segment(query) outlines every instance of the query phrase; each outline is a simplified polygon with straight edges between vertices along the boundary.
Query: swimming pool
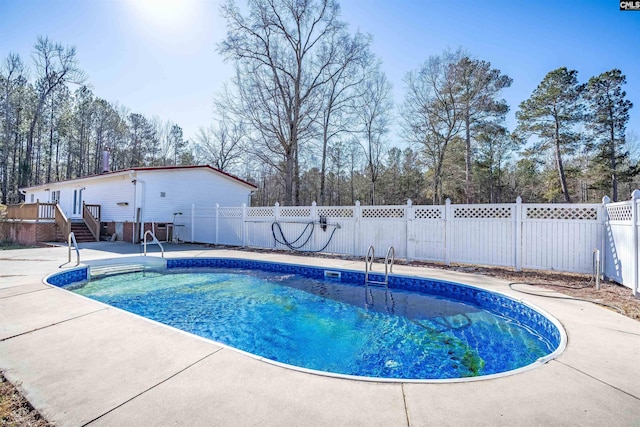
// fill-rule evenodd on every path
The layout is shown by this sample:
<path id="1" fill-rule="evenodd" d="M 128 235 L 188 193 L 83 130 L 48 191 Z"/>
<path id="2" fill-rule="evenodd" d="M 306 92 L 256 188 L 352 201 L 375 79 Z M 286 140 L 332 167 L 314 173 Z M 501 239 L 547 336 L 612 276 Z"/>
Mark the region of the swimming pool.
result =
<path id="1" fill-rule="evenodd" d="M 326 269 L 294 265 L 234 259 L 167 259 L 165 270 L 112 275 L 86 282 L 88 271 L 82 269 L 51 276 L 48 283 L 72 289 L 77 293 L 276 362 L 309 370 L 361 378 L 409 381 L 447 381 L 488 377 L 521 370 L 542 363 L 558 354 L 564 346 L 564 333 L 557 323 L 534 308 L 497 293 L 449 282 L 395 275 L 389 277 L 390 292 L 372 288 L 366 297 L 363 285 L 364 273 L 355 271 Z"/>

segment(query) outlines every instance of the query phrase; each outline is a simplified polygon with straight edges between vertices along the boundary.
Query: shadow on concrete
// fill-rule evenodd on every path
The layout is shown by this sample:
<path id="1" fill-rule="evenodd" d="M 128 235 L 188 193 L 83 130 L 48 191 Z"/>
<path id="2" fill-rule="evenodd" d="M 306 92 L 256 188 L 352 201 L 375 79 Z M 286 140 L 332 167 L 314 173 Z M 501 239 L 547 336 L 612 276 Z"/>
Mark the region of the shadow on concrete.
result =
<path id="1" fill-rule="evenodd" d="M 135 244 L 119 241 L 121 242 L 98 242 L 78 243 L 79 250 L 85 249 L 102 251 L 117 254 L 141 255 L 144 251 L 143 244 Z M 162 243 L 164 248 L 165 254 L 178 252 L 204 250 L 210 250 L 221 249 L 210 245 L 204 244 L 178 243 Z M 147 253 L 161 253 L 160 247 L 155 244 L 147 244 Z M 67 243 L 52 242 L 47 245 L 54 246 L 66 247 Z"/>

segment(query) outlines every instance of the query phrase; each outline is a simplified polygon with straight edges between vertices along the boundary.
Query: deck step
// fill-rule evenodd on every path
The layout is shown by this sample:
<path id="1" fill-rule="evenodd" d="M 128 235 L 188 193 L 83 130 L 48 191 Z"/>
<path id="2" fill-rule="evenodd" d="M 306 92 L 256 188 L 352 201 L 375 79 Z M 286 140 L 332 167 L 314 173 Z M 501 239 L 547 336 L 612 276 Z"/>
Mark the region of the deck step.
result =
<path id="1" fill-rule="evenodd" d="M 76 221 L 71 221 L 71 231 L 73 232 L 77 242 L 80 243 L 94 242 L 95 240 L 94 236 L 84 222 Z"/>

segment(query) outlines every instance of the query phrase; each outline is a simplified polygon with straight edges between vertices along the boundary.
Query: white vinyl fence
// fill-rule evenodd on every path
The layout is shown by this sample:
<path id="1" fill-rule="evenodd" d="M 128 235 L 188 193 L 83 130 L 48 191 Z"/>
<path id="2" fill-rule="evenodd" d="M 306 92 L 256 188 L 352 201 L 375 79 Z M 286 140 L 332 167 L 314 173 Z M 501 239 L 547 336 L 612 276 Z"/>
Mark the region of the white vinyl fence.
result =
<path id="1" fill-rule="evenodd" d="M 604 261 L 604 272 L 607 277 L 633 289 L 634 295 L 638 297 L 639 287 L 639 266 L 640 262 L 639 245 L 640 217 L 639 219 L 640 190 L 634 190 L 631 200 L 622 202 L 610 203 L 607 197 L 604 198 L 603 203 L 606 209 L 607 219 L 604 232 L 603 245 L 603 250 L 606 255 Z"/>
<path id="2" fill-rule="evenodd" d="M 492 204 L 454 205 L 448 200 L 444 206 L 414 205 L 410 201 L 405 205 L 383 206 L 361 206 L 357 201 L 355 206 L 304 206 L 288 207 L 276 205 L 271 207 L 208 207 L 193 205 L 190 213 L 183 216 L 182 239 L 194 242 L 263 248 L 292 249 L 358 256 L 364 256 L 371 244 L 378 256 L 383 256 L 392 245 L 398 258 L 449 263 L 458 263 L 583 273 L 593 273 L 596 248 L 599 252 L 605 276 L 638 290 L 638 198 L 640 191 L 636 190 L 632 201 L 609 204 L 607 198 L 600 204 L 522 204 L 520 198 L 513 204 Z"/>

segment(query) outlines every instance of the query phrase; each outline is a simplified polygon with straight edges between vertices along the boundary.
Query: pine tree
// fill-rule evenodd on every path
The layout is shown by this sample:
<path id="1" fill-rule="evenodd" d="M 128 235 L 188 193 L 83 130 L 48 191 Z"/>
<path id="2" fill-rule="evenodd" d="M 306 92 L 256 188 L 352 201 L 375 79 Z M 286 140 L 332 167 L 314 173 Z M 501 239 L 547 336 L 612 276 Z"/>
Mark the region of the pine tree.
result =
<path id="1" fill-rule="evenodd" d="M 577 81 L 577 71 L 562 67 L 548 73 L 534 91 L 530 98 L 522 102 L 516 115 L 518 122 L 517 133 L 524 137 L 535 135 L 538 139 L 534 145 L 535 150 L 553 149 L 557 171 L 561 189 L 565 202 L 571 202 L 562 155 L 569 155 L 574 152 L 580 141 L 580 135 L 575 132 L 575 125 L 581 121 L 583 116 L 583 109 L 580 103 L 580 88 Z"/>
<path id="2" fill-rule="evenodd" d="M 593 148 L 596 152 L 594 162 L 599 169 L 600 178 L 594 185 L 599 188 L 610 188 L 613 202 L 618 200 L 618 183 L 620 179 L 630 179 L 635 173 L 628 163 L 629 152 L 626 148 L 625 134 L 629 116 L 629 111 L 633 105 L 626 97 L 626 92 L 621 88 L 626 82 L 626 78 L 619 69 L 614 69 L 591 78 L 584 87 L 584 97 L 588 109 L 586 119 L 586 126 L 592 133 L 593 139 Z"/>

